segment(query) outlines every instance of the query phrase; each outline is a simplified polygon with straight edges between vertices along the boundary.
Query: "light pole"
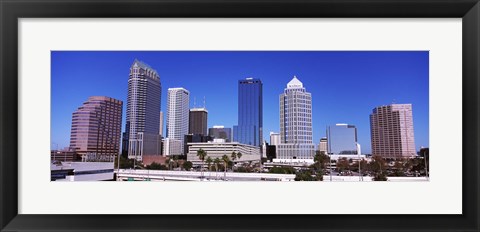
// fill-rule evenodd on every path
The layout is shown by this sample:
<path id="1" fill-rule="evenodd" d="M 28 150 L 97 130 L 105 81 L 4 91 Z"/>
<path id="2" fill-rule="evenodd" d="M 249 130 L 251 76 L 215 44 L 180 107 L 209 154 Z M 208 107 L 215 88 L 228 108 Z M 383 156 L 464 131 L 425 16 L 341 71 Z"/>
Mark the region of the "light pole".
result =
<path id="1" fill-rule="evenodd" d="M 358 161 L 359 163 L 359 167 L 358 165 L 359 171 L 359 181 L 363 181 L 363 177 L 361 173 L 361 151 L 360 144 L 356 142 L 355 144 L 356 144 L 357 149 L 357 153 L 359 161 Z"/>
<path id="2" fill-rule="evenodd" d="M 329 159 L 330 173 L 330 181 L 332 181 L 332 166 L 331 153 L 329 153 Z"/>
<path id="3" fill-rule="evenodd" d="M 116 154 L 118 155 L 117 164 L 117 181 L 119 181 L 119 175 L 120 161 L 120 153 Z"/>

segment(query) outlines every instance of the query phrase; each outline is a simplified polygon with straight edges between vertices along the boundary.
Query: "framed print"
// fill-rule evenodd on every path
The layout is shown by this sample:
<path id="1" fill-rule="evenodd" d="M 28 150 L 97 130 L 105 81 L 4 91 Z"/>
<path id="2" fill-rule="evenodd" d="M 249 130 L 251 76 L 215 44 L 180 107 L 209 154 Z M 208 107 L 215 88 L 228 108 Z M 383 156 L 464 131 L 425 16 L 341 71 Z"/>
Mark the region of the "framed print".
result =
<path id="1" fill-rule="evenodd" d="M 1 107 L 0 121 L 1 209 L 0 222 L 2 231 L 48 231 L 52 230 L 93 231 L 176 231 L 188 230 L 371 231 L 475 231 L 479 230 L 478 131 L 479 4 L 477 0 L 455 1 L 430 0 L 402 1 L 226 1 L 50 1 L 6 1 L 1 1 Z"/>

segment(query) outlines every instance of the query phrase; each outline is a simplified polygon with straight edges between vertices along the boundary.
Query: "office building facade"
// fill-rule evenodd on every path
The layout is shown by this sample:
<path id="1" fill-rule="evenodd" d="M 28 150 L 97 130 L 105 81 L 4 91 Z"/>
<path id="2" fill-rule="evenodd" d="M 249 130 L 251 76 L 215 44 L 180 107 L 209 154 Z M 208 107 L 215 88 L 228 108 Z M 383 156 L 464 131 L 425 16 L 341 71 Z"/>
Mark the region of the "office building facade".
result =
<path id="1" fill-rule="evenodd" d="M 70 143 L 70 150 L 81 156 L 92 154 L 96 157 L 93 161 L 109 160 L 119 154 L 120 150 L 122 112 L 123 102 L 113 98 L 101 96 L 92 96 L 72 114 L 72 119 Z"/>
<path id="2" fill-rule="evenodd" d="M 233 128 L 234 136 L 233 140 L 240 143 L 260 147 L 263 142 L 263 85 L 260 79 L 248 78 L 244 80 L 239 80 L 238 85 L 238 124 Z"/>
<path id="3" fill-rule="evenodd" d="M 207 132 L 208 112 L 206 108 L 191 108 L 189 114 L 189 133 L 187 134 L 207 135 Z"/>
<path id="4" fill-rule="evenodd" d="M 169 157 L 170 156 L 176 156 L 183 155 L 183 148 L 184 148 L 183 144 L 183 140 L 172 139 L 170 138 L 166 138 L 164 139 L 163 140 L 163 156 Z"/>
<path id="5" fill-rule="evenodd" d="M 166 136 L 167 138 L 181 141 L 182 145 L 184 141 L 184 136 L 188 134 L 189 130 L 189 91 L 183 88 L 168 88 L 167 106 L 166 127 L 167 127 Z"/>
<path id="6" fill-rule="evenodd" d="M 328 154 L 328 141 L 326 137 L 322 137 L 319 142 L 318 149 L 321 153 L 326 154 Z"/>
<path id="7" fill-rule="evenodd" d="M 277 145 L 277 159 L 313 159 L 315 146 L 313 143 L 312 124 L 312 98 L 311 93 L 308 93 L 301 82 L 295 76 L 288 84 L 283 93 L 279 96 L 280 108 L 280 144 Z"/>
<path id="8" fill-rule="evenodd" d="M 276 146 L 276 145 L 280 144 L 281 138 L 280 140 L 280 135 L 279 133 L 271 132 L 270 133 L 270 145 Z"/>
<path id="9" fill-rule="evenodd" d="M 184 153 L 182 154 L 187 154 L 189 149 L 189 143 L 202 143 L 206 142 L 213 141 L 213 139 L 211 136 L 196 134 L 190 134 L 184 136 Z"/>
<path id="10" fill-rule="evenodd" d="M 212 142 L 200 143 L 188 143 L 189 147 L 189 151 L 187 155 L 187 160 L 197 165 L 202 163 L 198 156 L 197 157 L 197 152 L 201 149 L 205 151 L 209 157 L 213 159 L 217 158 L 221 159 L 223 155 L 231 156 L 232 152 L 243 154 L 240 159 L 236 159 L 235 162 L 250 162 L 248 161 L 256 162 L 260 162 L 261 157 L 259 147 L 250 145 L 243 144 L 236 142 L 226 142 L 222 139 L 216 139 Z"/>
<path id="11" fill-rule="evenodd" d="M 147 151 L 157 150 L 154 148 L 144 146 L 150 144 L 155 144 L 155 148 L 157 143 L 145 143 L 144 139 L 148 138 L 151 139 L 159 136 L 159 132 L 161 101 L 161 87 L 160 78 L 156 70 L 141 61 L 135 60 L 130 69 L 130 73 L 128 83 L 127 110 L 125 133 L 125 137 L 128 137 L 128 144 L 124 149 L 128 151 L 128 159 L 135 159 L 142 161 L 142 155 Z"/>
<path id="12" fill-rule="evenodd" d="M 164 116 L 162 111 L 160 113 L 159 130 L 159 134 L 162 138 L 163 134 Z"/>
<path id="13" fill-rule="evenodd" d="M 371 134 L 372 156 L 381 156 L 385 158 L 395 158 L 412 157 L 416 155 L 416 151 L 414 139 L 414 131 L 412 107 L 412 104 L 392 104 L 374 108 L 370 117 Z"/>
<path id="14" fill-rule="evenodd" d="M 209 128 L 209 132 L 208 135 L 213 138 L 221 139 L 225 139 L 226 142 L 231 142 L 232 140 L 232 136 L 231 138 L 232 133 L 232 129 L 230 128 L 226 128 L 223 126 L 213 126 L 213 128 Z"/>

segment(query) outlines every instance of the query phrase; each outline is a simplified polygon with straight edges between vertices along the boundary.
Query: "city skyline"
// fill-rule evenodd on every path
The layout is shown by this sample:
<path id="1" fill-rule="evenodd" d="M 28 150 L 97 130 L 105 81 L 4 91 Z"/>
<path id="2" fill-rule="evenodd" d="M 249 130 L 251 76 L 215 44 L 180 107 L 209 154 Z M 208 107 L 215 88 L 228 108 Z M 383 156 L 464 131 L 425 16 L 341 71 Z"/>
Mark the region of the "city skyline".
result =
<path id="1" fill-rule="evenodd" d="M 158 71 L 162 85 L 167 88 L 181 86 L 192 91 L 191 97 L 206 98 L 206 107 L 209 111 L 208 129 L 219 124 L 229 127 L 236 125 L 237 92 L 235 92 L 235 84 L 249 76 L 262 80 L 264 90 L 263 99 L 263 139 L 268 138 L 271 131 L 279 133 L 278 95 L 283 88 L 278 88 L 279 84 L 288 82 L 295 73 L 312 90 L 313 132 L 313 143 L 318 144 L 321 137 L 325 137 L 325 126 L 340 123 L 358 125 L 359 141 L 365 153 L 371 152 L 370 145 L 369 114 L 373 108 L 396 101 L 403 103 L 412 103 L 414 110 L 415 133 L 417 149 L 421 146 L 428 146 L 428 52 L 52 52 L 52 143 L 65 147 L 69 145 L 61 141 L 65 131 L 65 120 L 60 118 L 81 95 L 84 99 L 91 95 L 101 95 L 124 99 L 121 93 L 123 83 L 128 74 L 123 76 L 115 74 L 127 68 L 118 65 L 127 60 L 131 63 L 136 58 L 145 62 Z M 87 89 L 81 82 L 96 77 L 98 85 Z M 345 77 L 347 69 L 338 69 L 341 65 L 355 67 L 355 75 Z M 227 63 L 226 67 L 208 66 L 203 58 L 213 59 L 213 63 Z M 321 78 L 322 68 L 330 71 L 330 77 Z M 100 67 L 113 73 L 97 72 Z M 76 66 L 88 63 L 81 71 Z M 246 65 L 245 69 L 234 66 Z M 363 82 L 357 81 L 361 77 L 365 78 Z M 332 66 L 332 57 L 337 67 Z M 83 78 L 74 78 L 84 73 Z M 92 59 L 105 61 L 90 62 Z M 189 67 L 186 72 L 182 65 Z M 163 110 L 166 103 L 161 101 Z M 187 77 L 187 73 L 195 75 Z M 396 88 L 390 88 L 394 83 Z M 264 62 L 258 64 L 259 59 Z"/>

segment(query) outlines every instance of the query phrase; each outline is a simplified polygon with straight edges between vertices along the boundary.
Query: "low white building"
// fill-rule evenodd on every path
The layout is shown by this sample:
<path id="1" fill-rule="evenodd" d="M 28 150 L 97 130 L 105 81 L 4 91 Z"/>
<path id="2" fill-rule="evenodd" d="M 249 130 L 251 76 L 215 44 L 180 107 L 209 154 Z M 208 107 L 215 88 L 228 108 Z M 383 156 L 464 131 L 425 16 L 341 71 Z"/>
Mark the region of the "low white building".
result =
<path id="1" fill-rule="evenodd" d="M 182 155 L 183 153 L 183 141 L 181 140 L 172 139 L 168 138 L 165 138 L 163 141 L 163 156 L 169 156 L 178 155 Z"/>
<path id="2" fill-rule="evenodd" d="M 188 143 L 189 149 L 187 156 L 187 160 L 190 161 L 194 164 L 201 164 L 201 161 L 197 155 L 197 153 L 200 149 L 204 150 L 207 154 L 207 156 L 213 159 L 217 158 L 217 156 L 220 160 L 223 155 L 227 155 L 231 161 L 231 156 L 232 152 L 243 154 L 239 160 L 238 158 L 234 161 L 235 163 L 242 162 L 260 162 L 261 156 L 260 147 L 243 144 L 236 142 L 226 142 L 222 139 L 216 139 L 212 142 L 202 143 Z"/>
<path id="3" fill-rule="evenodd" d="M 288 160 L 292 159 L 303 160 L 309 160 L 314 158 L 315 152 L 315 146 L 312 142 L 312 144 L 299 144 L 293 143 L 289 144 L 289 143 L 284 144 L 282 143 L 276 146 L 276 155 L 277 159 Z"/>
<path id="4" fill-rule="evenodd" d="M 51 163 L 51 181 L 98 181 L 113 180 L 114 176 L 114 162 L 60 162 L 56 161 L 56 162 Z"/>

